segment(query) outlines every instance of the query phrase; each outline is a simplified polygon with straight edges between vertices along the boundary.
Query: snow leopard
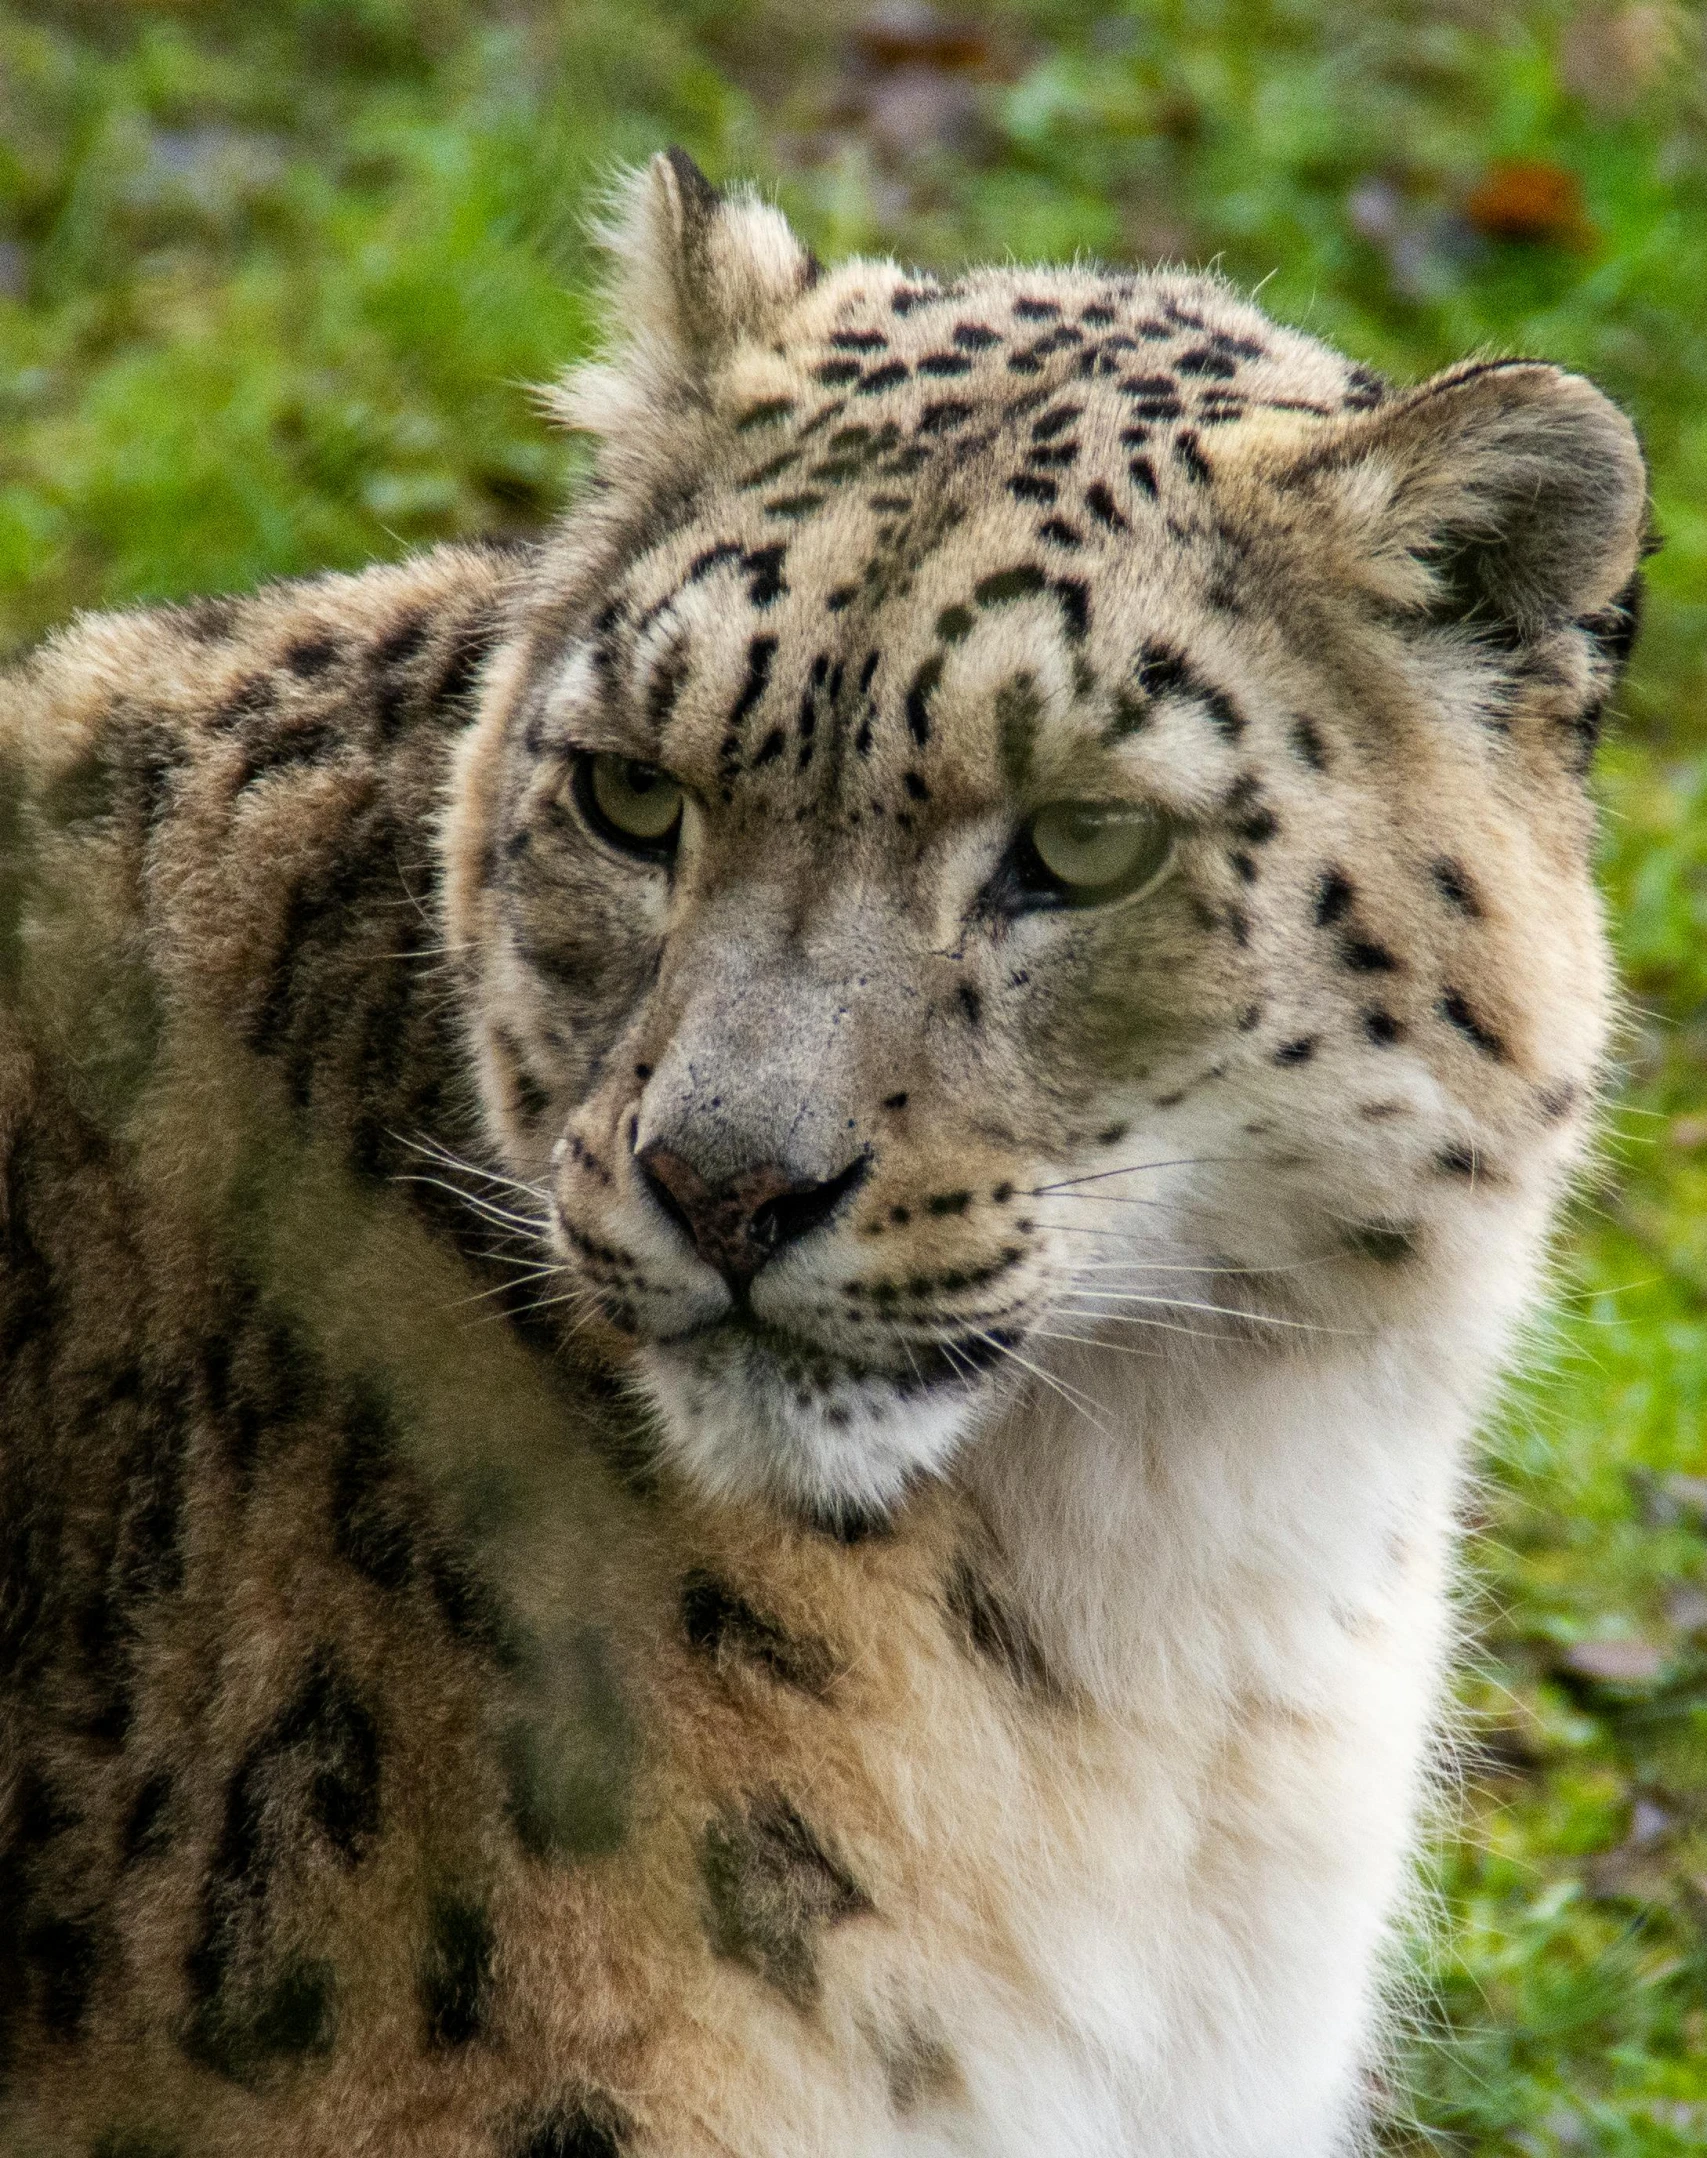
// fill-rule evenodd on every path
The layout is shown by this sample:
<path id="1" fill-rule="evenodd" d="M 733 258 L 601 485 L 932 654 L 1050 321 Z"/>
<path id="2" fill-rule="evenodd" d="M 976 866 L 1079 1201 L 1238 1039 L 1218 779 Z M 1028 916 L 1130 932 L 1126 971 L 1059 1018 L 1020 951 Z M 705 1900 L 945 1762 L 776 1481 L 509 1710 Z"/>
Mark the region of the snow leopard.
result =
<path id="1" fill-rule="evenodd" d="M 1591 1140 L 1613 1000 L 1585 772 L 1635 630 L 1647 487 L 1632 426 L 1596 387 L 1547 363 L 1485 356 L 1406 388 L 1273 321 L 1215 277 L 1086 265 L 920 274 L 874 258 L 822 266 L 772 206 L 669 151 L 625 183 L 608 221 L 608 341 L 545 399 L 590 444 L 586 476 L 545 536 L 75 621 L 4 674 L 0 707 L 0 2143 L 23 2158 L 1337 2158 L 1364 2147 L 1386 2030 L 1381 2000 L 1450 1665 L 1454 1513 L 1468 1447 L 1545 1272 L 1549 1224 Z"/>

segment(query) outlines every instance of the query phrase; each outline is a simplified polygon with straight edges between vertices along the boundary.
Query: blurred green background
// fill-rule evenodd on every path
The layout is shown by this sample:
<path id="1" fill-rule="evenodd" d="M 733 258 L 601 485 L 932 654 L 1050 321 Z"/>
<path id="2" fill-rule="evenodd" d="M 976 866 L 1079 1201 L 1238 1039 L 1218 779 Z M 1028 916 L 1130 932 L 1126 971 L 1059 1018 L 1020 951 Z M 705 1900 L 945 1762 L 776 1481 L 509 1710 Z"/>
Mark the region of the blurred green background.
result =
<path id="1" fill-rule="evenodd" d="M 937 266 L 979 255 L 1219 262 L 1275 313 L 1404 378 L 1477 350 L 1541 353 L 1590 372 L 1633 411 L 1653 462 L 1658 531 L 1650 621 L 1596 780 L 1607 812 L 1604 873 L 1630 992 L 1604 1172 L 1574 1213 L 1554 1301 L 1504 1409 L 1473 1510 L 1475 1664 L 1465 1683 L 1456 1795 L 1443 1809 L 1410 1956 L 1408 2047 L 1378 2094 L 1394 2152 L 1671 2154 L 1707 2150 L 1707 604 L 1707 26 L 1701 5 L 1350 0 L 1019 0 L 954 16 L 825 0 L 252 0 L 0 0 L 0 649 L 21 646 L 73 609 L 364 562 L 454 534 L 535 527 L 561 498 L 578 453 L 539 424 L 527 389 L 589 346 L 598 321 L 580 215 L 609 167 L 679 139 L 719 178 L 751 173 L 773 189 L 822 254 L 877 248 Z"/>

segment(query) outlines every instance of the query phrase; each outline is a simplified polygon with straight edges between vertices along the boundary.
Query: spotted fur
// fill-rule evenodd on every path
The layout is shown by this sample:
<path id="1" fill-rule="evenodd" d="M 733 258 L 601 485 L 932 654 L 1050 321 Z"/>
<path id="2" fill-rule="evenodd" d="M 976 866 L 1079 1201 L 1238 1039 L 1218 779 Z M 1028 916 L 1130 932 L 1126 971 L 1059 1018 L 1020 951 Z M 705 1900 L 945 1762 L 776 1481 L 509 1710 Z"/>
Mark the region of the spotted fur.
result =
<path id="1" fill-rule="evenodd" d="M 598 438 L 593 479 L 552 538 L 74 625 L 5 678 L 0 725 L 0 2143 L 46 2154 L 407 2152 L 471 2158 L 936 2157 L 1322 2158 L 1356 2149 L 1379 1944 L 1401 1880 L 1437 1675 L 1455 1465 L 1523 1305 L 1595 1100 L 1608 994 L 1581 771 L 1632 634 L 1644 481 L 1628 425 L 1590 386 L 1537 363 L 1484 362 L 1399 390 L 1197 277 L 1005 267 L 942 283 L 869 260 L 821 270 L 775 214 L 667 156 L 623 198 L 612 350 L 553 393 L 559 416 Z M 1172 834 L 1165 871 L 1123 900 L 1039 905 L 1015 836 L 1046 803 L 1143 802 Z M 675 865 L 618 851 L 589 824 L 575 774 L 597 752 L 661 765 L 689 790 Z"/>

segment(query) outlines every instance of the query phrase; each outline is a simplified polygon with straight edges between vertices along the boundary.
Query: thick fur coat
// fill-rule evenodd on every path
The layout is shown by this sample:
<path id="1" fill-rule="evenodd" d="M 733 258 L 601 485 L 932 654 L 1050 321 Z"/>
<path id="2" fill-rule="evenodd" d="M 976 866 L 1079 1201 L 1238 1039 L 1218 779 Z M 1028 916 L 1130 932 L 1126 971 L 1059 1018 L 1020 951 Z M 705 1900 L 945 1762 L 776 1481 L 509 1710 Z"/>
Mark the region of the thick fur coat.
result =
<path id="1" fill-rule="evenodd" d="M 1201 278 L 1007 267 L 941 283 L 868 260 L 821 271 L 775 213 L 665 157 L 631 187 L 614 228 L 613 345 L 553 398 L 598 444 L 593 479 L 550 539 L 72 625 L 0 684 L 0 2146 L 49 2158 L 403 2158 L 1328 2158 L 1359 2146 L 1384 1931 L 1401 1895 L 1441 1676 L 1454 1485 L 1589 1127 L 1609 998 L 1582 772 L 1631 632 L 1645 483 L 1630 426 L 1591 386 L 1538 363 L 1485 362 L 1397 391 Z M 1067 830 L 1129 849 L 1122 882 L 1057 872 Z"/>

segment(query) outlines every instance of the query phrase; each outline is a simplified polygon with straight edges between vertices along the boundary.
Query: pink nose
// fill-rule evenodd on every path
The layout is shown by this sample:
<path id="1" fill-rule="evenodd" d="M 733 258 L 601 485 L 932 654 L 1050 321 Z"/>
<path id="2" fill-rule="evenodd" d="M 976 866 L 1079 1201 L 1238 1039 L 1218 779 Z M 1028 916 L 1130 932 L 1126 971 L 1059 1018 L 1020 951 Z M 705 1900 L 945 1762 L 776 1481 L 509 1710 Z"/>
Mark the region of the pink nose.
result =
<path id="1" fill-rule="evenodd" d="M 713 1186 L 688 1160 L 659 1141 L 641 1150 L 637 1162 L 654 1199 L 686 1234 L 698 1256 L 736 1287 L 743 1287 L 777 1252 L 828 1221 L 845 1198 L 864 1180 L 868 1167 L 863 1155 L 827 1181 L 798 1177 L 775 1163 L 759 1164 Z"/>

